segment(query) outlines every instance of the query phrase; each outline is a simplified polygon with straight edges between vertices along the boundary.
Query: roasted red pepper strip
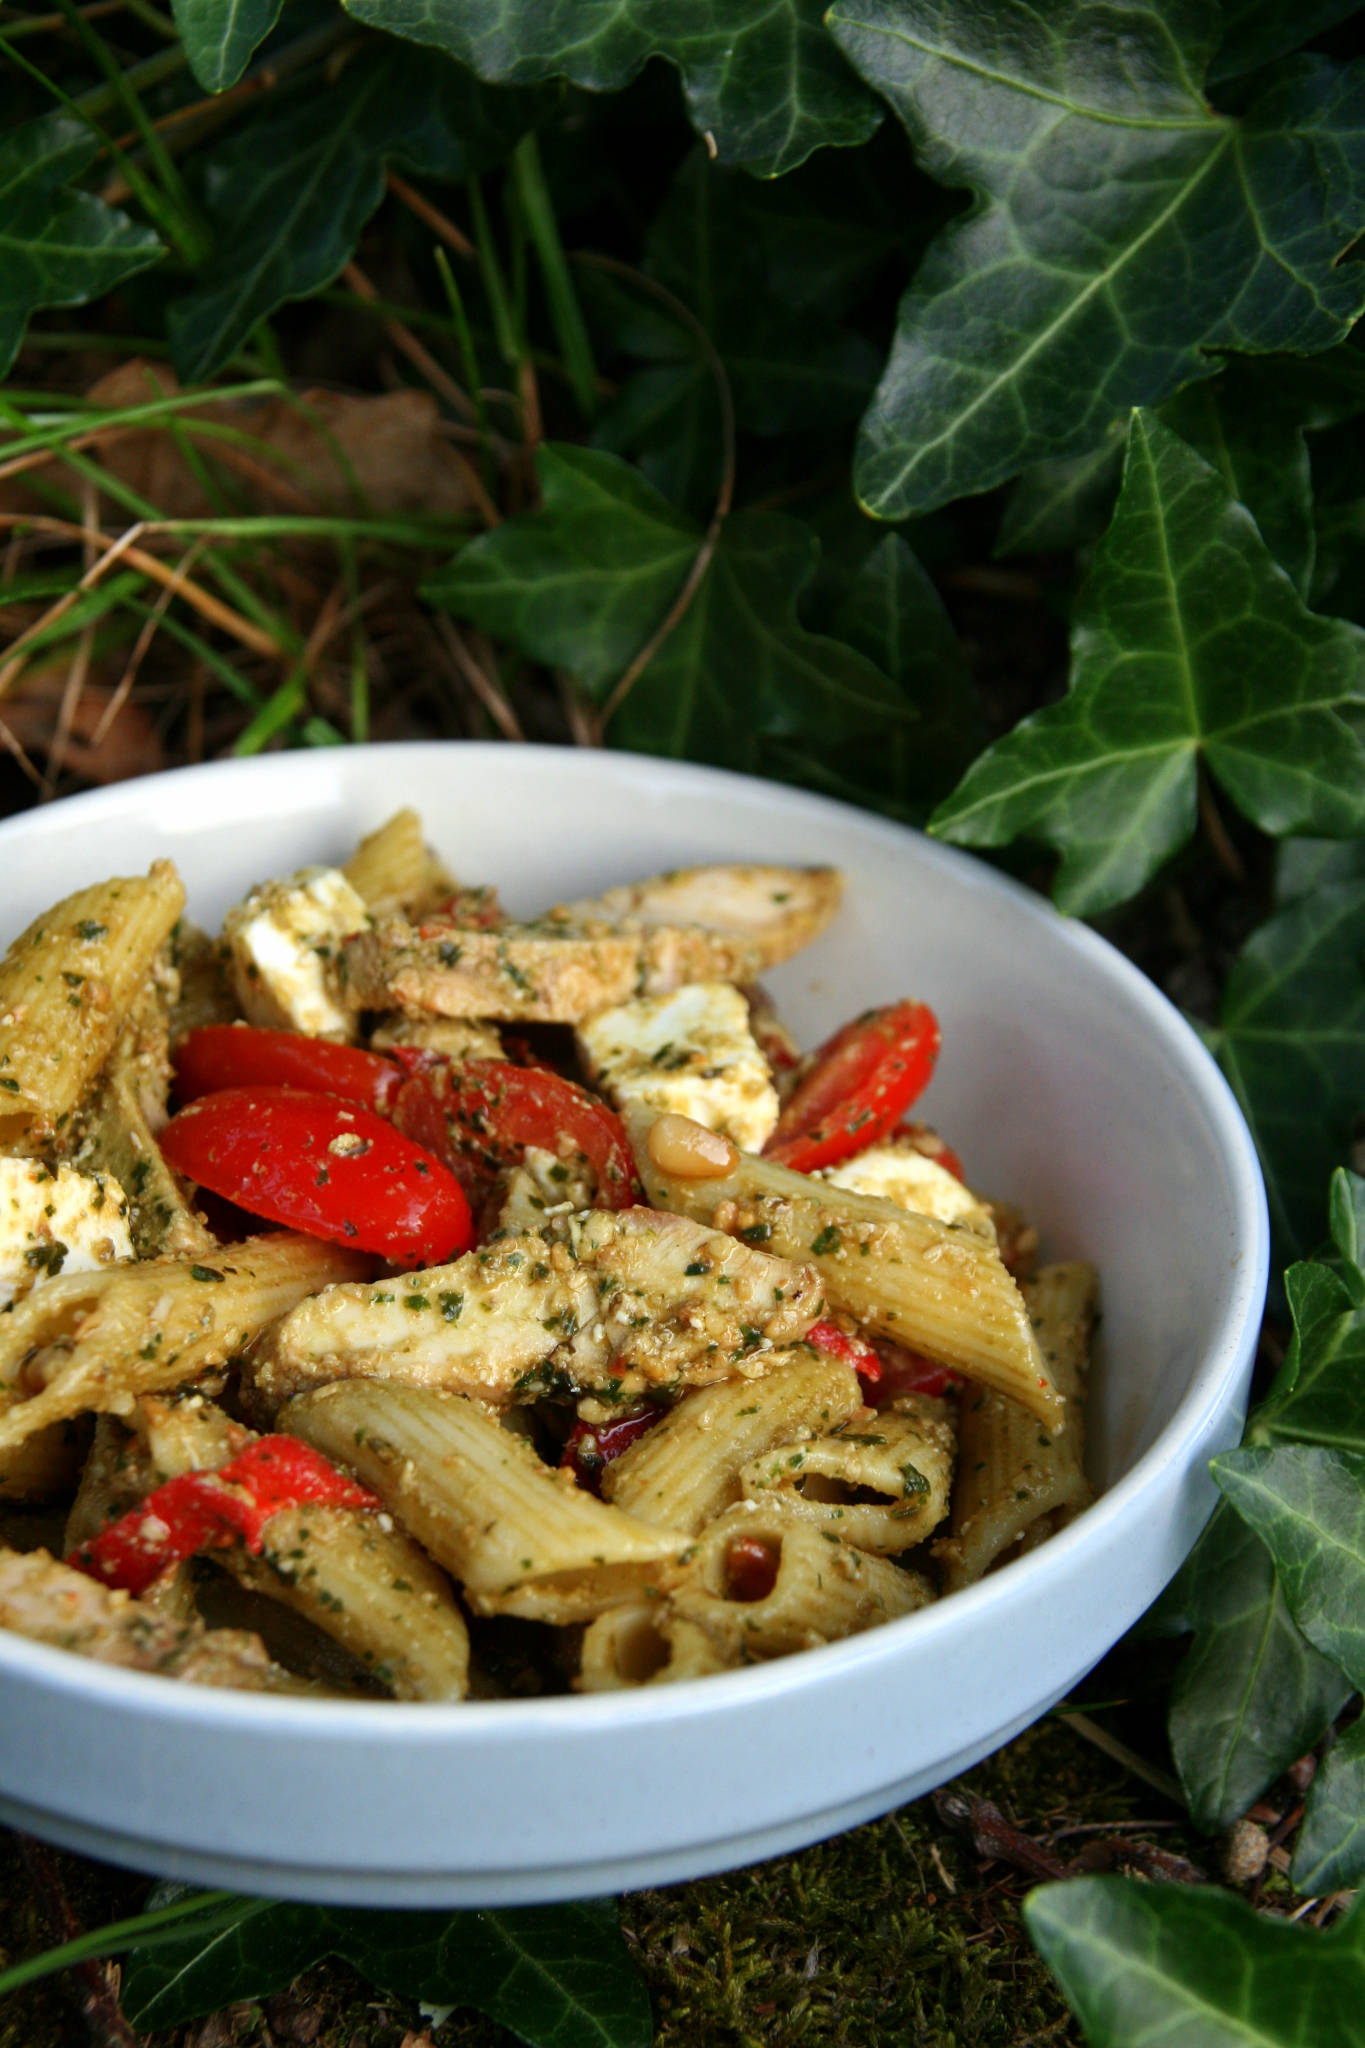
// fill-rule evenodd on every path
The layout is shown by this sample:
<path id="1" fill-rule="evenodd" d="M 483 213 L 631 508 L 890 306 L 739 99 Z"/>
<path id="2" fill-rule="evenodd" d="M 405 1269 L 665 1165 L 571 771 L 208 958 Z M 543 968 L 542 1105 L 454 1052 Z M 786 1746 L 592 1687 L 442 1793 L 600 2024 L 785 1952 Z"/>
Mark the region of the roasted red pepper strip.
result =
<path id="1" fill-rule="evenodd" d="M 844 1027 L 821 1048 L 810 1071 L 787 1100 L 764 1154 L 798 1172 L 813 1172 L 857 1153 L 890 1133 L 931 1078 L 941 1039 L 933 1011 L 923 1003 L 905 1001 L 868 1012 Z"/>
<path id="2" fill-rule="evenodd" d="M 833 1323 L 822 1320 L 811 1326 L 804 1341 L 850 1365 L 869 1383 L 875 1384 L 881 1379 L 881 1361 L 878 1353 L 869 1342 L 845 1332 Z"/>
<path id="3" fill-rule="evenodd" d="M 203 1026 L 185 1035 L 173 1056 L 175 1091 L 182 1104 L 213 1092 L 232 1087 L 288 1086 L 344 1098 L 387 1113 L 404 1078 L 403 1069 L 392 1060 L 361 1049 L 284 1030 L 232 1024 Z"/>
<path id="4" fill-rule="evenodd" d="M 261 1550 L 265 1525 L 279 1510 L 307 1503 L 347 1509 L 379 1511 L 383 1502 L 336 1469 L 322 1454 L 292 1436 L 272 1435 L 262 1437 L 219 1469 L 180 1475 L 157 1488 L 134 1509 L 69 1555 L 68 1564 L 111 1586 L 139 1594 L 166 1570 L 205 1549 L 220 1548 L 242 1539 L 254 1554 Z"/>
<path id="5" fill-rule="evenodd" d="M 173 1168 L 254 1214 L 311 1235 L 377 1253 L 395 1265 L 435 1265 L 460 1255 L 473 1243 L 473 1227 L 468 1204 L 456 1179 L 443 1164 L 371 1110 L 325 1095 L 281 1087 L 223 1089 L 189 1104 L 160 1131 L 158 1142 Z"/>
<path id="6" fill-rule="evenodd" d="M 613 1111 L 596 1097 L 545 1067 L 526 1068 L 507 1061 L 470 1060 L 457 1065 L 399 1048 L 396 1054 L 410 1073 L 394 1104 L 394 1125 L 445 1161 L 477 1206 L 486 1196 L 499 1172 L 517 1163 L 532 1144 L 557 1155 L 564 1139 L 586 1157 L 596 1177 L 599 1205 L 617 1209 L 643 1200 L 623 1126 Z"/>
<path id="7" fill-rule="evenodd" d="M 881 1380 L 873 1399 L 874 1405 L 886 1405 L 900 1395 L 913 1394 L 937 1397 L 959 1390 L 963 1383 L 961 1376 L 951 1369 L 923 1355 L 893 1344 L 883 1344 L 880 1348 Z"/>
<path id="8" fill-rule="evenodd" d="M 573 1470 L 580 1485 L 595 1493 L 600 1493 L 601 1475 L 604 1469 L 658 1422 L 665 1411 L 660 1408 L 650 1408 L 600 1424 L 578 1421 L 566 1440 L 560 1462 L 561 1466 Z"/>

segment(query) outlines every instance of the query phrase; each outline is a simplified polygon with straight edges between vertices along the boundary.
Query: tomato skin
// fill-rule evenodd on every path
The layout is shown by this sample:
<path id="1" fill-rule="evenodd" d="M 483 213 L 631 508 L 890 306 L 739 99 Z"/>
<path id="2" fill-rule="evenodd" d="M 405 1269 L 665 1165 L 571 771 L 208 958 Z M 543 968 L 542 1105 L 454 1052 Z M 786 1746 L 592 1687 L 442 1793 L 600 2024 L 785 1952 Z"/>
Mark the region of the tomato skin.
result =
<path id="1" fill-rule="evenodd" d="M 597 1178 L 599 1205 L 610 1208 L 626 1207 L 643 1200 L 625 1130 L 615 1112 L 585 1090 L 545 1067 L 524 1067 L 509 1061 L 469 1060 L 457 1066 L 399 1048 L 398 1055 L 409 1075 L 394 1101 L 394 1126 L 435 1153 L 458 1179 L 476 1205 L 486 1198 L 499 1171 L 518 1162 L 532 1144 L 556 1154 L 563 1137 L 585 1155 Z"/>
<path id="2" fill-rule="evenodd" d="M 907 1000 L 868 1012 L 843 1027 L 817 1053 L 813 1067 L 787 1100 L 764 1155 L 796 1171 L 809 1173 L 834 1164 L 874 1144 L 891 1132 L 931 1078 L 941 1041 L 935 1013 L 925 1004 Z"/>
<path id="3" fill-rule="evenodd" d="M 322 1094 L 282 1087 L 228 1088 L 202 1097 L 178 1113 L 158 1135 L 162 1151 L 176 1171 L 257 1215 L 308 1234 L 378 1254 L 397 1266 L 441 1264 L 468 1249 L 474 1238 L 469 1206 L 456 1180 L 442 1164 L 372 1111 Z"/>
<path id="4" fill-rule="evenodd" d="M 404 1077 L 397 1063 L 356 1047 L 310 1037 L 298 1032 L 230 1024 L 202 1026 L 184 1036 L 174 1055 L 175 1089 L 182 1104 L 230 1087 L 287 1086 L 344 1098 L 378 1111 L 388 1111 Z"/>

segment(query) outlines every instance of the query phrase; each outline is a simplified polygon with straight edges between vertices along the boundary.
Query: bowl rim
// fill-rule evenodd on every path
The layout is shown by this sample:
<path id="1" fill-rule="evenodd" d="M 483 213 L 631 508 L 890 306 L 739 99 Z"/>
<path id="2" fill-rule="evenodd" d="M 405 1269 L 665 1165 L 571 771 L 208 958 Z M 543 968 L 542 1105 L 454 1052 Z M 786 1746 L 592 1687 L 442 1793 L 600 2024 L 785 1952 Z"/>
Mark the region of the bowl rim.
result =
<path id="1" fill-rule="evenodd" d="M 1183 1450 L 1201 1444 L 1227 1405 L 1229 1383 L 1251 1354 L 1269 1273 L 1269 1211 L 1254 1142 L 1229 1085 L 1195 1029 L 1146 975 L 1096 931 L 1059 913 L 1047 899 L 970 852 L 943 844 L 913 826 L 812 791 L 706 765 L 641 754 L 505 741 L 416 740 L 291 752 L 195 764 L 83 792 L 0 821 L 0 859 L 14 841 L 41 841 L 75 816 L 118 819 L 155 806 L 159 793 L 193 784 L 296 784 L 300 777 L 321 797 L 339 796 L 356 763 L 378 755 L 395 764 L 454 750 L 505 766 L 510 759 L 562 775 L 571 761 L 635 782 L 652 780 L 694 791 L 722 791 L 856 824 L 892 845 L 914 840 L 918 858 L 1013 902 L 1015 909 L 1116 982 L 1181 1062 L 1225 1167 L 1236 1242 L 1222 1315 L 1187 1388 L 1158 1438 L 1081 1516 L 1038 1548 L 974 1585 L 878 1628 L 789 1657 L 655 1688 L 456 1703 L 314 1699 L 178 1684 L 160 1676 L 104 1664 L 0 1630 L 0 1685 L 11 1675 L 112 1708 L 152 1708 L 174 1722 L 259 1735 L 364 1736 L 390 1750 L 433 1741 L 515 1742 L 538 1733 L 661 1725 L 786 1693 L 799 1676 L 834 1679 L 852 1664 L 871 1668 L 918 1642 L 931 1657 L 935 1641 L 985 1625 L 994 1611 L 1068 1576 L 1072 1558 L 1136 1515 L 1138 1503 Z"/>

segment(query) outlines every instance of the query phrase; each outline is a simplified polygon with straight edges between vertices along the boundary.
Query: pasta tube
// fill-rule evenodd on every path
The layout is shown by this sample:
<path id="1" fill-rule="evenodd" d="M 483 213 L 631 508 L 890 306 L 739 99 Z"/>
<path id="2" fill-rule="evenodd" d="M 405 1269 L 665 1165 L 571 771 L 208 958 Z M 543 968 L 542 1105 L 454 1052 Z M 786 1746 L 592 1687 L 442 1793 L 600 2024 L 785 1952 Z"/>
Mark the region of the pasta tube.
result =
<path id="1" fill-rule="evenodd" d="M 924 1540 L 948 1512 L 956 1436 L 946 1417 L 947 1403 L 911 1396 L 913 1412 L 880 1411 L 868 1422 L 800 1444 L 786 1444 L 746 1463 L 739 1476 L 743 1498 L 759 1500 L 832 1533 L 859 1549 L 893 1557 Z"/>
<path id="2" fill-rule="evenodd" d="M 614 1608 L 590 1623 L 584 1634 L 575 1689 L 582 1692 L 603 1692 L 691 1679 L 729 1668 L 729 1661 L 703 1629 L 673 1613 L 664 1599 Z"/>
<path id="3" fill-rule="evenodd" d="M 926 1578 L 864 1553 L 774 1507 L 743 1500 L 708 1526 L 698 1540 L 686 1581 L 669 1596 L 673 1612 L 703 1629 L 732 1662 L 781 1656 L 853 1634 L 916 1610 L 934 1596 Z M 758 1599 L 740 1597 L 733 1580 L 730 1552 L 737 1538 L 762 1545 L 774 1555 L 775 1573 L 770 1591 Z"/>
<path id="4" fill-rule="evenodd" d="M 194 1257 L 216 1253 L 217 1241 L 191 1209 L 180 1182 L 162 1156 L 154 1135 L 166 1121 L 169 1077 L 169 1020 L 163 992 L 151 985 L 137 1000 L 118 1038 L 88 1118 L 78 1154 L 80 1164 L 112 1174 L 127 1194 L 132 1242 L 138 1257 Z"/>
<path id="5" fill-rule="evenodd" d="M 605 1469 L 602 1484 L 605 1498 L 645 1522 L 693 1534 L 740 1497 L 740 1474 L 746 1463 L 776 1444 L 793 1445 L 831 1429 L 861 1411 L 862 1397 L 856 1373 L 841 1363 L 802 1350 L 776 1354 L 769 1372 L 762 1381 L 731 1380 L 685 1395 L 667 1415 Z"/>
<path id="6" fill-rule="evenodd" d="M 341 871 L 372 913 L 399 911 L 416 916 L 452 895 L 458 884 L 438 856 L 426 845 L 419 813 L 406 806 L 361 840 L 352 856 L 344 863 Z"/>
<path id="7" fill-rule="evenodd" d="M 319 1389 L 290 1403 L 279 1418 L 280 1428 L 305 1439 L 351 1469 L 382 1498 L 432 1556 L 461 1583 L 474 1610 L 558 1623 L 580 1622 L 668 1581 L 671 1562 L 687 1545 L 683 1534 L 655 1529 L 598 1500 L 543 1464 L 523 1438 L 504 1428 L 486 1407 L 461 1395 L 350 1380 Z"/>
<path id="8" fill-rule="evenodd" d="M 1023 1289 L 1050 1370 L 1066 1400 L 1066 1422 L 1058 1436 L 1043 1435 L 1029 1411 L 989 1388 L 970 1390 L 962 1400 L 959 1471 L 953 1497 L 951 1535 L 935 1548 L 945 1571 L 945 1590 L 954 1591 L 977 1580 L 994 1565 L 1051 1534 L 1088 1504 L 1092 1494 L 1083 1470 L 1083 1380 L 1096 1304 L 1097 1283 L 1094 1268 L 1080 1262 L 1044 1267 Z"/>
<path id="9" fill-rule="evenodd" d="M 241 1352 L 260 1332 L 314 1290 L 354 1274 L 364 1261 L 340 1247 L 286 1233 L 275 1233 L 216 1251 L 214 1265 L 163 1258 L 50 1280 L 15 1307 L 0 1323 L 0 1453 L 53 1423 L 84 1411 L 130 1413 L 137 1395 L 186 1384 Z"/>
<path id="10" fill-rule="evenodd" d="M 1064 1426 L 1064 1403 L 1040 1353 L 1023 1299 L 993 1244 L 979 1234 L 795 1172 L 753 1155 L 737 1154 L 734 1170 L 718 1178 L 685 1178 L 662 1170 L 650 1154 L 648 1118 L 627 1109 L 625 1116 L 646 1190 L 655 1204 L 710 1224 L 782 1257 L 810 1261 L 822 1276 L 831 1306 L 856 1320 L 866 1331 L 925 1354 L 1024 1404 L 1050 1434 Z"/>
<path id="11" fill-rule="evenodd" d="M 31 924 L 0 961 L 0 1145 L 61 1131 L 86 1095 L 109 1056 L 124 1019 L 184 905 L 184 889 L 171 863 L 159 860 L 144 878 L 118 878 L 73 893 Z"/>

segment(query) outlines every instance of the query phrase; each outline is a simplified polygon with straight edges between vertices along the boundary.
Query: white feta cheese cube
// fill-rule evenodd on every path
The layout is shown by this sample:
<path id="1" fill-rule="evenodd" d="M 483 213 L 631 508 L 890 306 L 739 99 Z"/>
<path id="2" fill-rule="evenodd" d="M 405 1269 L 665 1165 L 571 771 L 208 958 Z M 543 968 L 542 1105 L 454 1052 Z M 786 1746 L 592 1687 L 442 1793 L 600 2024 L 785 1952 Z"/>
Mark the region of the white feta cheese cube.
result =
<path id="1" fill-rule="evenodd" d="M 838 1187 L 897 1203 L 900 1207 L 936 1218 L 946 1224 L 961 1224 L 994 1238 L 994 1225 L 988 1209 L 954 1174 L 906 1140 L 892 1140 L 871 1147 L 823 1171 L 817 1176 Z"/>
<path id="2" fill-rule="evenodd" d="M 249 1022 L 259 1026 L 291 1029 L 314 1036 L 349 1039 L 355 1035 L 355 1019 L 334 996 L 329 970 L 346 937 L 367 929 L 370 921 L 364 901 L 338 869 L 308 868 L 285 880 L 265 883 L 227 914 L 224 927 L 238 1000 Z"/>
<path id="3" fill-rule="evenodd" d="M 54 1169 L 33 1158 L 0 1156 L 0 1311 L 54 1275 L 92 1271 L 134 1255 L 127 1221 L 128 1201 L 120 1184 L 109 1175 L 88 1175 L 64 1164 Z"/>
<path id="4" fill-rule="evenodd" d="M 639 1105 L 657 1113 L 681 1114 L 726 1135 L 743 1150 L 759 1152 L 776 1124 L 780 1106 L 768 1064 L 750 1028 L 748 1005 L 739 990 L 725 981 L 692 983 L 670 994 L 639 998 L 599 1013 L 578 1026 L 578 1045 L 591 1079 L 616 1106 Z"/>

